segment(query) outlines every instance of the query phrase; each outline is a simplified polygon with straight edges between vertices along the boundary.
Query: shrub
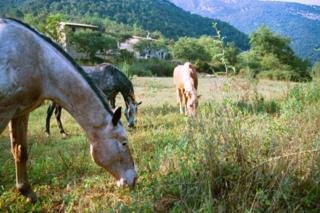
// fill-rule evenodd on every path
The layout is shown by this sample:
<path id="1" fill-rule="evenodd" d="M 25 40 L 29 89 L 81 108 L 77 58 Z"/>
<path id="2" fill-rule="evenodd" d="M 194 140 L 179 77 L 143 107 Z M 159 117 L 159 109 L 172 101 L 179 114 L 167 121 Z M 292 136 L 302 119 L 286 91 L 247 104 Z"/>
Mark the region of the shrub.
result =
<path id="1" fill-rule="evenodd" d="M 320 101 L 320 92 L 319 94 L 320 89 L 319 82 L 315 82 L 313 83 L 300 85 L 296 85 L 289 93 L 287 97 L 282 103 L 281 109 L 284 114 L 288 114 L 288 112 L 294 113 L 299 112 L 303 110 L 305 106 L 308 106 L 312 104 L 317 103 Z"/>
<path id="2" fill-rule="evenodd" d="M 312 73 L 314 77 L 319 78 L 320 76 L 320 61 L 319 61 L 313 65 L 312 69 Z"/>
<path id="3" fill-rule="evenodd" d="M 164 60 L 154 59 L 150 59 L 146 60 L 141 60 L 137 61 L 134 63 L 129 67 L 129 71 L 130 75 L 145 76 L 172 76 L 173 71 L 176 64 L 172 62 Z"/>

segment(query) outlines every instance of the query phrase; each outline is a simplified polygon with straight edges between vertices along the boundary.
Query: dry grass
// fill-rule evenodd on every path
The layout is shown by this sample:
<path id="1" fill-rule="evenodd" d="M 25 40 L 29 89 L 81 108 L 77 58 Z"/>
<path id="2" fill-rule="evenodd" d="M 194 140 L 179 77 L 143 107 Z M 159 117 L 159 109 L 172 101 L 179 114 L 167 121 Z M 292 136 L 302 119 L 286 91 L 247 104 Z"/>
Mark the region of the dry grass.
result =
<path id="1" fill-rule="evenodd" d="M 201 102 L 213 101 L 214 102 L 222 102 L 227 96 L 235 100 L 240 99 L 244 96 L 248 96 L 248 93 L 252 92 L 255 86 L 254 84 L 246 79 L 238 79 L 240 78 L 229 79 L 222 77 L 217 78 L 208 76 L 200 76 L 198 92 L 201 96 Z M 162 78 L 142 77 L 137 78 L 133 78 L 133 83 L 134 81 L 136 95 L 138 99 L 143 101 L 143 106 L 160 106 L 164 104 L 168 104 L 176 106 L 176 93 L 173 85 L 172 78 Z M 290 88 L 294 87 L 294 83 L 277 81 L 261 80 L 257 86 L 257 92 L 267 99 L 277 99 L 285 96 Z"/>

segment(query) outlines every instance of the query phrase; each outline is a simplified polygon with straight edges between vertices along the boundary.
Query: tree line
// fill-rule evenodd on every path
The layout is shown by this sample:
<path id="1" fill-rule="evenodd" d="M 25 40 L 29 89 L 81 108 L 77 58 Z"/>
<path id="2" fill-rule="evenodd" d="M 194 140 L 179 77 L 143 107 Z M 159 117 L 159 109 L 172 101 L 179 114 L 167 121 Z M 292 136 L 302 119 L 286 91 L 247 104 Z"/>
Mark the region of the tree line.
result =
<path id="1" fill-rule="evenodd" d="M 215 32 L 212 36 L 204 35 L 197 38 L 184 36 L 174 40 L 167 38 L 158 31 L 152 32 L 148 32 L 135 23 L 133 26 L 118 23 L 107 18 L 102 19 L 96 17 L 86 16 L 84 17 L 73 17 L 73 20 L 83 23 L 93 24 L 99 27 L 99 31 L 78 31 L 70 34 L 70 42 L 75 46 L 78 51 L 86 53 L 90 58 L 89 63 L 106 61 L 119 65 L 128 75 L 147 75 L 166 76 L 171 75 L 174 66 L 185 61 L 190 61 L 195 64 L 200 72 L 223 74 L 245 75 L 255 78 L 266 78 L 280 80 L 303 81 L 308 81 L 312 79 L 312 76 L 319 75 L 319 63 L 316 63 L 311 69 L 311 63 L 296 56 L 290 46 L 290 39 L 277 34 L 273 32 L 265 26 L 263 26 L 249 36 L 250 42 L 250 48 L 246 51 L 242 51 L 236 46 L 234 42 L 227 42 L 221 33 L 217 24 L 213 23 L 212 27 Z M 134 49 L 139 52 L 147 51 L 151 49 L 156 50 L 163 49 L 168 52 L 168 56 L 164 59 L 136 59 L 132 53 L 124 50 L 118 50 L 117 43 L 121 42 L 129 38 L 134 35 L 145 37 L 149 34 L 152 40 L 142 40 L 134 46 Z M 56 41 L 58 37 L 57 27 L 60 22 L 72 18 L 61 14 L 52 14 L 47 16 L 44 20 L 31 16 L 25 16 L 26 21 L 36 26 Z M 99 52 L 108 53 L 107 57 L 100 59 L 95 56 Z"/>

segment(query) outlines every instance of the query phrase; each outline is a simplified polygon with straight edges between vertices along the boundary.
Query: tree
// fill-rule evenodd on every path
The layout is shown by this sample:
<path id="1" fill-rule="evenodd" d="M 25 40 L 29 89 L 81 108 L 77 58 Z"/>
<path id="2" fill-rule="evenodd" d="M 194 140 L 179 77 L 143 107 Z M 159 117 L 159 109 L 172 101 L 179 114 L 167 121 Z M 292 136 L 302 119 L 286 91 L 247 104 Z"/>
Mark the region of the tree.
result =
<path id="1" fill-rule="evenodd" d="M 70 43 L 74 46 L 81 52 L 87 53 L 89 57 L 92 62 L 93 62 L 98 51 L 103 52 L 107 51 L 108 50 L 113 50 L 117 48 L 117 43 L 116 39 L 110 36 L 105 35 L 100 32 L 84 31 L 77 31 L 79 32 L 72 33 L 69 35 L 70 39 Z"/>
<path id="2" fill-rule="evenodd" d="M 166 52 L 168 51 L 167 44 L 166 46 L 165 40 L 155 40 L 147 39 L 143 39 L 134 45 L 134 49 L 142 54 L 146 55 L 148 52 L 155 51 L 160 51 L 162 50 Z"/>
<path id="3" fill-rule="evenodd" d="M 231 42 L 232 43 L 227 43 L 227 45 L 225 49 L 225 57 L 228 63 L 229 64 L 233 66 L 235 66 L 236 65 L 238 61 L 237 57 L 240 52 L 240 50 L 236 47 L 235 43 Z"/>
<path id="4" fill-rule="evenodd" d="M 274 76 L 271 78 L 280 79 L 287 79 L 295 81 L 303 81 L 310 80 L 311 76 L 309 70 L 310 62 L 303 60 L 296 56 L 290 46 L 290 39 L 281 36 L 274 33 L 264 26 L 262 26 L 255 32 L 250 35 L 250 43 L 251 47 L 249 56 L 250 55 L 255 57 L 250 57 L 256 59 L 255 66 L 259 63 L 260 70 L 255 69 L 255 74 L 258 74 L 260 72 L 268 72 L 268 76 Z"/>
<path id="5" fill-rule="evenodd" d="M 272 54 L 276 56 L 283 63 L 288 63 L 294 57 L 294 53 L 290 46 L 290 39 L 281 36 L 276 34 L 269 30 L 266 26 L 263 26 L 256 30 L 258 31 L 252 33 L 250 36 L 250 40 L 251 50 L 255 52 L 258 56 L 262 57 L 268 54 Z"/>
<path id="6" fill-rule="evenodd" d="M 45 32 L 48 35 L 54 40 L 57 41 L 59 41 L 59 36 L 60 38 L 59 31 L 59 26 L 61 21 L 65 19 L 64 15 L 62 14 L 56 13 L 58 14 L 50 14 L 50 15 L 46 17 Z"/>
<path id="7" fill-rule="evenodd" d="M 171 51 L 172 54 L 175 59 L 180 59 L 189 61 L 194 62 L 198 60 L 204 61 L 208 61 L 212 60 L 210 54 L 206 51 L 204 47 L 197 42 L 197 39 L 186 37 L 182 37 L 172 46 Z"/>
<path id="8" fill-rule="evenodd" d="M 210 36 L 201 36 L 197 41 L 199 45 L 201 45 L 210 56 L 211 58 L 210 62 L 216 63 L 217 61 L 221 61 L 219 59 L 219 56 L 222 52 L 221 47 L 218 41 L 212 37 Z"/>

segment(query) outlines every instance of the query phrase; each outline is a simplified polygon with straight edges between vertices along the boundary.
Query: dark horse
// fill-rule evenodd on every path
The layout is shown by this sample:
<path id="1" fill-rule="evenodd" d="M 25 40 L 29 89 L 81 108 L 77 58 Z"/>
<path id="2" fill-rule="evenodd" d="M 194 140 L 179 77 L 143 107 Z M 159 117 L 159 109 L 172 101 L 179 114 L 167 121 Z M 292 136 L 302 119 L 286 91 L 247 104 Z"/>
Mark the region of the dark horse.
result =
<path id="1" fill-rule="evenodd" d="M 92 68 L 90 67 L 83 67 L 89 76 L 104 93 L 106 96 L 112 108 L 115 108 L 115 99 L 119 91 L 122 95 L 126 106 L 126 108 L 124 112 L 130 128 L 135 126 L 135 116 L 137 112 L 137 106 L 141 104 L 141 102 L 138 103 L 135 99 L 135 96 L 132 82 L 117 68 L 110 64 L 105 63 L 96 66 Z M 50 132 L 50 119 L 54 111 L 58 125 L 61 135 L 67 135 L 62 125 L 61 119 L 61 115 L 62 107 L 56 103 L 52 102 L 49 106 L 47 111 L 46 124 L 46 132 L 49 136 Z"/>

